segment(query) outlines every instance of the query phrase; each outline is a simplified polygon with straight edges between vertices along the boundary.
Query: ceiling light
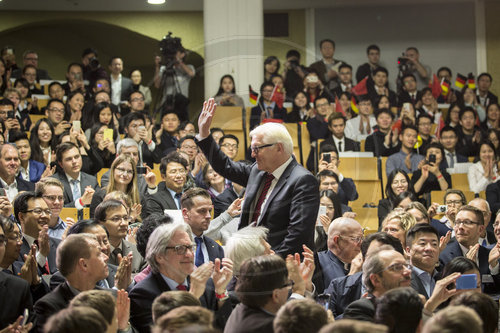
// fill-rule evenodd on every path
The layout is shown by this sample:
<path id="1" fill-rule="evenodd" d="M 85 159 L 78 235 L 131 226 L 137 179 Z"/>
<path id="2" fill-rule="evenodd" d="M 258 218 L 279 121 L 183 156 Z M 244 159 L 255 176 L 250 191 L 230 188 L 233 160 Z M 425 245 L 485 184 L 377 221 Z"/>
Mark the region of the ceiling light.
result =
<path id="1" fill-rule="evenodd" d="M 156 4 L 154 5 L 163 4 L 165 3 L 165 0 L 148 0 L 147 2 L 150 4 Z"/>

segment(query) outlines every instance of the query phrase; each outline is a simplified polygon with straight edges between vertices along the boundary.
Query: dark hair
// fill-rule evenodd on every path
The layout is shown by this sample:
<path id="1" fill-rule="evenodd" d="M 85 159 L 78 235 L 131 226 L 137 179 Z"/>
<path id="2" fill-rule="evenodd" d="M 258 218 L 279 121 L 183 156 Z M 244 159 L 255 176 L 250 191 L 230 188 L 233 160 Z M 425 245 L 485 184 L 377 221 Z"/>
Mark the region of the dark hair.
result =
<path id="1" fill-rule="evenodd" d="M 431 142 L 428 147 L 427 150 L 429 150 L 431 148 L 435 148 L 440 150 L 442 155 L 443 160 L 445 157 L 445 153 L 444 148 L 442 144 L 438 142 Z"/>
<path id="2" fill-rule="evenodd" d="M 29 140 L 27 135 L 26 132 L 20 131 L 14 131 L 9 134 L 9 142 L 14 143 L 19 140 Z"/>
<path id="3" fill-rule="evenodd" d="M 82 64 L 75 62 L 70 63 L 67 67 L 67 71 L 69 74 L 69 72 L 71 68 L 71 67 L 76 66 L 80 67 L 80 68 L 82 71 L 83 73 L 83 68 Z M 53 81 L 56 82 L 58 81 Z"/>
<path id="4" fill-rule="evenodd" d="M 415 75 L 411 74 L 412 73 L 408 73 L 404 75 L 403 75 L 401 79 L 401 82 L 404 82 L 405 79 L 410 77 L 414 79 L 415 83 L 416 82 L 416 78 Z"/>
<path id="5" fill-rule="evenodd" d="M 95 56 L 96 58 L 98 55 L 98 53 L 96 49 L 90 47 L 85 49 L 82 52 L 82 56 L 81 56 L 82 58 L 89 54 L 92 54 L 92 52 Z"/>
<path id="6" fill-rule="evenodd" d="M 338 69 L 339 73 L 342 68 L 347 68 L 351 70 L 352 72 L 352 66 L 346 63 L 342 63 L 339 67 Z"/>
<path id="7" fill-rule="evenodd" d="M 263 101 L 263 90 L 267 87 L 269 86 L 274 88 L 274 84 L 270 81 L 265 81 L 261 84 L 260 89 L 260 93 L 259 102 L 262 103 Z"/>
<path id="8" fill-rule="evenodd" d="M 292 104 L 293 102 L 292 113 L 294 110 L 299 111 L 300 111 L 300 107 L 297 106 L 295 102 L 296 97 L 300 94 L 304 95 L 306 99 L 306 103 L 305 107 L 307 111 L 308 110 L 312 108 L 311 107 L 309 103 L 307 101 L 307 94 L 303 91 L 298 91 L 293 97 Z"/>
<path id="9" fill-rule="evenodd" d="M 480 152 L 482 146 L 485 145 L 486 145 L 493 150 L 494 156 L 494 160 L 498 159 L 496 158 L 498 157 L 496 148 L 495 148 L 493 143 L 488 139 L 484 139 L 486 140 L 482 140 L 479 146 L 479 150 L 478 150 L 476 158 L 479 160 Z"/>
<path id="10" fill-rule="evenodd" d="M 446 199 L 448 195 L 453 194 L 459 195 L 462 201 L 462 205 L 465 205 L 467 202 L 467 200 L 464 194 L 461 190 L 455 189 L 447 189 L 443 198 L 444 204 L 446 204 Z"/>
<path id="11" fill-rule="evenodd" d="M 385 232 L 378 232 L 371 234 L 366 238 L 365 238 L 361 244 L 361 251 L 363 258 L 365 258 L 369 247 L 372 242 L 376 241 L 383 244 L 388 245 L 394 248 L 394 250 L 404 255 L 404 251 L 400 240 L 397 238 Z"/>
<path id="12" fill-rule="evenodd" d="M 75 91 L 69 93 L 66 100 L 65 109 L 65 113 L 64 120 L 69 121 L 71 117 L 71 111 L 70 102 L 73 98 L 74 97 L 79 94 L 83 96 L 81 97 L 85 97 L 83 92 L 79 90 L 75 90 Z"/>
<path id="13" fill-rule="evenodd" d="M 375 320 L 376 323 L 380 323 L 385 325 L 389 328 L 388 332 L 393 333 L 400 333 L 415 332 L 420 323 L 422 316 L 423 304 L 417 292 L 408 286 L 403 288 L 396 288 L 388 291 L 381 296 L 377 301 Z"/>
<path id="14" fill-rule="evenodd" d="M 181 148 L 181 147 L 184 142 L 184 141 L 189 140 L 194 140 L 192 141 L 196 142 L 195 137 L 191 135 L 187 135 L 183 137 L 178 141 L 177 146 L 177 148 Z"/>
<path id="15" fill-rule="evenodd" d="M 329 116 L 327 122 L 329 127 L 332 121 L 339 119 L 342 119 L 344 123 L 345 126 L 346 122 L 346 117 L 341 114 L 343 113 L 337 112 L 332 112 Z M 316 102 L 318 99 L 318 98 L 314 101 Z"/>
<path id="16" fill-rule="evenodd" d="M 232 82 L 233 84 L 233 88 L 231 91 L 232 94 L 236 93 L 235 84 L 235 83 L 234 79 L 232 75 L 227 74 L 223 76 L 222 76 L 220 80 L 220 83 L 219 88 L 216 94 L 216 96 L 219 96 L 223 94 L 224 92 L 223 88 L 222 87 L 222 83 L 225 78 L 229 78 Z"/>
<path id="17" fill-rule="evenodd" d="M 480 78 L 484 76 L 488 77 L 491 80 L 489 81 L 493 81 L 493 80 L 492 76 L 488 73 L 486 72 L 481 73 L 477 78 L 477 80 L 478 82 Z"/>
<path id="18" fill-rule="evenodd" d="M 422 100 L 423 96 L 427 93 L 433 94 L 432 93 L 432 89 L 428 87 L 426 87 L 422 89 L 421 92 L 420 96 L 420 100 Z"/>
<path id="19" fill-rule="evenodd" d="M 86 219 L 84 220 L 80 220 L 69 228 L 67 235 L 68 236 L 72 234 L 77 234 L 86 233 L 86 230 L 93 228 L 97 226 L 103 228 L 105 231 L 109 239 L 109 233 L 105 226 L 101 224 L 96 220 L 90 219 Z"/>
<path id="20" fill-rule="evenodd" d="M 324 39 L 320 41 L 319 45 L 320 49 L 324 43 L 327 42 L 331 43 L 334 49 L 336 47 L 335 44 L 335 42 L 333 40 L 329 39 Z"/>
<path id="21" fill-rule="evenodd" d="M 222 128 L 218 127 L 213 127 L 211 128 L 210 129 L 210 134 L 213 134 L 215 132 L 222 132 L 223 135 L 225 135 L 224 130 Z"/>
<path id="22" fill-rule="evenodd" d="M 128 128 L 128 127 L 132 121 L 138 120 L 142 120 L 144 123 L 145 125 L 146 121 L 145 118 L 143 114 L 139 112 L 132 112 L 127 115 L 123 117 L 123 126 L 124 128 Z"/>
<path id="23" fill-rule="evenodd" d="M 93 125 L 90 129 L 90 140 L 89 145 L 93 148 L 97 149 L 98 144 L 95 140 L 96 135 L 102 127 L 105 127 L 113 130 L 113 140 L 115 140 L 116 139 L 118 135 L 115 128 L 114 128 L 112 124 L 108 125 L 98 122 L 97 122 L 93 124 Z M 110 153 L 108 154 L 112 154 L 106 148 L 105 152 Z M 112 144 L 115 145 L 114 141 Z"/>
<path id="24" fill-rule="evenodd" d="M 388 77 L 389 74 L 387 69 L 383 67 L 378 67 L 372 71 L 372 75 L 374 76 L 379 72 L 385 73 Z"/>
<path id="25" fill-rule="evenodd" d="M 402 129 L 400 134 L 403 135 L 406 130 L 409 129 L 414 130 L 418 135 L 418 130 L 416 126 L 412 125 L 404 125 Z"/>
<path id="26" fill-rule="evenodd" d="M 328 177 L 332 177 L 336 179 L 337 183 L 341 183 L 339 181 L 338 175 L 332 171 L 328 169 L 325 169 L 323 170 L 317 174 L 316 178 L 317 178 L 319 185 L 323 179 L 324 178 Z"/>
<path id="27" fill-rule="evenodd" d="M 430 120 L 432 125 L 432 118 L 429 114 L 425 113 L 420 114 L 417 118 L 416 123 L 417 127 L 418 126 L 420 122 L 421 119 L 425 118 Z"/>
<path id="28" fill-rule="evenodd" d="M 458 133 L 457 129 L 451 126 L 447 125 L 446 125 L 441 129 L 440 134 L 441 138 L 443 134 L 443 132 L 448 132 L 450 131 L 454 133 L 456 137 L 458 137 Z"/>
<path id="29" fill-rule="evenodd" d="M 189 210 L 193 208 L 194 204 L 193 198 L 200 196 L 203 197 L 210 199 L 211 198 L 209 192 L 205 189 L 198 187 L 193 187 L 184 192 L 181 197 L 181 208 L 185 208 Z M 204 169 L 209 167 L 210 165 L 208 162 L 204 168 Z"/>
<path id="30" fill-rule="evenodd" d="M 110 104 L 106 102 L 99 102 L 101 103 L 94 104 L 90 113 L 85 114 L 85 112 L 82 116 L 82 127 L 85 129 L 92 127 L 95 124 L 100 122 L 99 118 L 100 114 L 101 111 L 107 108 L 109 108 L 112 114 L 112 112 L 110 106 Z M 112 119 L 111 122 L 112 124 Z"/>
<path id="31" fill-rule="evenodd" d="M 400 203 L 404 200 L 408 198 L 412 201 L 417 201 L 418 199 L 415 193 L 407 190 L 399 194 L 395 199 L 393 208 L 394 208 L 398 207 Z"/>
<path id="32" fill-rule="evenodd" d="M 76 148 L 78 151 L 79 152 L 78 146 L 75 144 L 71 142 L 64 142 L 57 146 L 56 155 L 56 159 L 58 163 L 62 162 L 63 156 L 63 154 L 71 149 Z"/>
<path id="33" fill-rule="evenodd" d="M 186 130 L 184 129 L 188 126 L 186 125 L 192 124 L 194 127 L 194 123 L 191 122 L 187 120 L 180 122 L 179 126 L 178 126 L 177 130 Z"/>
<path id="34" fill-rule="evenodd" d="M 445 123 L 447 125 L 449 125 L 451 121 L 451 110 L 456 107 L 460 108 L 459 109 L 459 118 L 460 120 L 460 115 L 464 107 L 462 104 L 463 103 L 453 102 L 455 103 L 451 103 L 448 109 L 447 116 L 446 114 Z M 458 133 L 457 134 L 458 136 Z"/>
<path id="35" fill-rule="evenodd" d="M 332 202 L 334 209 L 334 214 L 332 220 L 333 222 L 333 220 L 342 216 L 341 205 L 340 200 L 337 194 L 332 190 L 328 189 L 329 190 L 324 190 L 320 192 L 320 201 L 322 197 L 327 197 Z"/>
<path id="36" fill-rule="evenodd" d="M 377 51 L 380 52 L 380 48 L 376 45 L 374 44 L 372 44 L 368 46 L 366 50 L 367 55 L 370 52 L 368 51 L 375 50 Z"/>
<path id="37" fill-rule="evenodd" d="M 429 224 L 425 223 L 419 223 L 412 227 L 407 231 L 406 238 L 406 245 L 410 247 L 415 239 L 417 234 L 421 233 L 425 233 L 432 234 L 436 235 L 437 240 L 439 241 L 439 236 L 438 232 L 434 227 Z"/>
<path id="38" fill-rule="evenodd" d="M 320 154 L 325 153 L 331 152 L 335 152 L 338 158 L 338 152 L 336 146 L 332 144 L 323 144 L 320 148 Z"/>
<path id="39" fill-rule="evenodd" d="M 160 168 L 160 174 L 162 175 L 166 175 L 166 171 L 168 163 L 173 163 L 173 162 L 181 164 L 186 170 L 189 164 L 189 163 L 181 154 L 176 151 L 173 151 L 161 159 Z"/>
<path id="40" fill-rule="evenodd" d="M 128 94 L 127 99 L 130 102 L 132 102 L 132 96 L 133 94 L 137 94 L 137 93 L 141 95 L 143 99 L 144 98 L 145 98 L 144 94 L 139 90 L 134 90 L 132 91 Z"/>
<path id="41" fill-rule="evenodd" d="M 60 82 L 56 81 L 52 81 L 49 85 L 48 88 L 49 93 L 50 91 L 50 90 L 52 87 L 57 85 L 61 87 L 62 88 L 63 88 L 62 84 Z"/>
<path id="42" fill-rule="evenodd" d="M 377 110 L 375 114 L 375 116 L 376 120 L 381 114 L 386 114 L 390 116 L 393 121 L 395 117 L 394 115 L 390 110 L 386 108 L 382 108 L 382 109 Z"/>
<path id="43" fill-rule="evenodd" d="M 477 114 L 475 110 L 471 107 L 469 106 L 467 106 L 461 110 L 459 114 L 459 118 L 461 121 L 463 117 L 466 112 L 472 112 L 474 116 L 475 119 L 477 119 Z"/>
<path id="44" fill-rule="evenodd" d="M 285 261 L 280 257 L 276 255 L 261 256 L 250 258 L 244 261 L 240 267 L 239 274 L 236 286 L 236 292 L 242 304 L 252 308 L 260 308 L 264 306 L 272 296 L 273 290 L 283 287 L 286 282 L 288 277 L 288 273 Z"/>
<path id="45" fill-rule="evenodd" d="M 226 139 L 232 139 L 236 141 L 239 146 L 239 140 L 235 135 L 231 134 L 226 134 L 222 136 L 219 141 L 219 145 L 221 145 L 224 141 Z"/>
<path id="46" fill-rule="evenodd" d="M 393 191 L 392 190 L 392 183 L 397 174 L 401 174 L 404 176 L 407 181 L 408 185 L 408 187 L 407 191 L 415 192 L 414 191 L 413 186 L 408 175 L 404 170 L 400 169 L 395 169 L 388 175 L 385 190 L 385 194 L 391 203 L 392 207 L 396 207 L 397 205 L 393 204 L 396 202 L 397 198 Z"/>
<path id="47" fill-rule="evenodd" d="M 63 105 L 63 107 L 65 107 L 65 103 L 61 100 L 56 98 L 51 98 L 48 102 L 46 108 L 48 110 L 50 108 L 51 104 L 55 102 L 59 103 Z"/>
<path id="48" fill-rule="evenodd" d="M 145 258 L 147 244 L 150 236 L 155 229 L 160 225 L 165 224 L 172 223 L 173 219 L 168 215 L 153 213 L 145 218 L 142 222 L 139 228 L 136 233 L 136 243 L 137 249 L 143 258 Z"/>
<path id="49" fill-rule="evenodd" d="M 34 199 L 41 198 L 41 195 L 38 194 L 33 191 L 25 191 L 20 193 L 19 193 L 14 200 L 13 203 L 14 217 L 20 224 L 19 213 L 26 213 L 28 209 L 28 201 Z"/>
<path id="50" fill-rule="evenodd" d="M 120 201 L 115 199 L 111 199 L 103 201 L 96 207 L 94 217 L 96 221 L 100 223 L 104 223 L 106 219 L 108 210 L 116 209 L 120 207 L 125 207 L 123 202 Z"/>
<path id="51" fill-rule="evenodd" d="M 113 56 L 111 56 L 109 60 L 108 65 L 111 65 L 113 61 L 113 60 L 118 59 L 122 60 L 123 59 L 119 56 L 115 55 Z"/>
<path id="52" fill-rule="evenodd" d="M 286 57 L 287 58 L 294 56 L 298 58 L 299 60 L 301 57 L 300 53 L 297 50 L 293 49 L 292 49 L 288 51 L 287 50 Z"/>
<path id="53" fill-rule="evenodd" d="M 264 75 L 265 73 L 265 65 L 266 65 L 276 60 L 277 62 L 277 67 L 275 72 L 273 73 L 271 73 L 271 75 L 276 74 L 279 72 L 280 67 L 280 63 L 279 59 L 275 56 L 268 56 L 264 61 Z"/>
<path id="54" fill-rule="evenodd" d="M 493 300 L 490 296 L 485 294 L 472 291 L 467 291 L 458 295 L 451 300 L 450 305 L 454 306 L 457 305 L 463 305 L 472 309 L 479 315 L 483 322 L 483 333 L 495 333 L 498 325 L 499 316 L 498 303 Z"/>
<path id="55" fill-rule="evenodd" d="M 479 273 L 479 268 L 475 262 L 465 257 L 461 256 L 457 257 L 456 257 L 446 264 L 443 269 L 441 278 L 445 278 L 445 277 L 450 275 L 453 273 L 458 272 L 462 274 L 468 271 L 473 270 L 477 270 Z"/>
<path id="56" fill-rule="evenodd" d="M 25 88 L 29 89 L 29 83 L 26 78 L 21 77 L 21 78 L 16 79 L 13 85 L 14 88 L 17 87 L 18 84 L 20 84 Z M 30 65 L 28 65 L 28 67 L 33 67 L 34 69 L 34 66 Z"/>
<path id="57" fill-rule="evenodd" d="M 50 120 L 46 118 L 41 118 L 43 119 L 39 119 L 31 130 L 30 138 L 29 138 L 31 150 L 31 160 L 37 161 L 41 163 L 45 163 L 43 153 L 40 147 L 40 142 L 38 134 L 39 126 L 40 128 L 41 123 L 46 123 L 49 127 L 52 134 L 51 141 L 49 144 L 51 150 L 54 150 L 56 146 L 56 139 L 55 130 Z"/>
<path id="58" fill-rule="evenodd" d="M 326 96 L 319 96 L 314 100 L 313 105 L 314 103 L 314 107 L 316 107 L 317 102 L 324 99 L 327 100 L 328 103 L 330 103 L 330 102 Z"/>
<path id="59" fill-rule="evenodd" d="M 437 70 L 436 74 L 440 74 L 438 73 L 442 71 L 447 71 L 450 75 L 451 76 L 452 76 L 452 72 L 450 68 L 445 66 L 442 67 L 441 67 Z"/>
<path id="60" fill-rule="evenodd" d="M 163 316 L 172 310 L 179 307 L 184 306 L 200 306 L 201 304 L 199 300 L 193 295 L 186 291 L 175 290 L 173 291 L 168 291 L 164 292 L 157 297 L 155 299 L 152 305 L 152 314 L 155 322 Z"/>
<path id="61" fill-rule="evenodd" d="M 13 109 L 14 107 L 15 106 L 13 102 L 7 98 L 2 98 L 4 99 L 0 99 L 0 106 L 12 106 Z"/>

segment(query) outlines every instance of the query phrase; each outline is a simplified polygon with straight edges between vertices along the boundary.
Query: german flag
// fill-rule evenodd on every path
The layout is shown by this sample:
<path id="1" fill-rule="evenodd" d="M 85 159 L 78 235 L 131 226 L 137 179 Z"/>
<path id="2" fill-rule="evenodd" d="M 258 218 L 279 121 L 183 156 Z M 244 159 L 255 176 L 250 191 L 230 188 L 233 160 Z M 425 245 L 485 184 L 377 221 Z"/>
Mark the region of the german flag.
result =
<path id="1" fill-rule="evenodd" d="M 465 85 L 467 78 L 459 73 L 457 73 L 457 77 L 455 82 L 455 86 L 460 89 L 462 89 Z"/>
<path id="2" fill-rule="evenodd" d="M 351 98 L 351 108 L 357 115 L 359 112 L 359 111 L 354 94 Z"/>
<path id="3" fill-rule="evenodd" d="M 441 84 L 442 94 L 443 96 L 447 96 L 449 91 L 450 83 L 451 82 L 443 78 Z"/>
<path id="4" fill-rule="evenodd" d="M 468 88 L 472 89 L 473 91 L 476 87 L 475 80 L 473 73 L 469 73 L 468 76 L 467 85 L 468 83 Z"/>
<path id="5" fill-rule="evenodd" d="M 249 101 L 254 105 L 258 104 L 257 103 L 258 95 L 258 93 L 253 90 L 250 84 L 249 86 Z"/>

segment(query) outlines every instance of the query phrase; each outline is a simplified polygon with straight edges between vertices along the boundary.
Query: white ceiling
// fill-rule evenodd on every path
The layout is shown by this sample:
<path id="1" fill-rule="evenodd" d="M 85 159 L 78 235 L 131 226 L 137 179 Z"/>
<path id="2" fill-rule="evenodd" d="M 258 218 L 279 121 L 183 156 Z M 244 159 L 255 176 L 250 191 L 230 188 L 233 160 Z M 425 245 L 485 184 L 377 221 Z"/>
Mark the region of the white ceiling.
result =
<path id="1" fill-rule="evenodd" d="M 0 10 L 43 11 L 203 11 L 203 0 L 167 0 L 165 4 L 161 5 L 153 5 L 147 4 L 147 0 L 0 0 Z M 415 4 L 415 0 L 264 0 L 264 10 L 302 9 L 307 8 L 324 8 L 354 6 L 393 5 L 406 5 Z M 445 3 L 472 2 L 475 0 L 420 0 L 419 3 L 434 3 L 438 2 Z"/>

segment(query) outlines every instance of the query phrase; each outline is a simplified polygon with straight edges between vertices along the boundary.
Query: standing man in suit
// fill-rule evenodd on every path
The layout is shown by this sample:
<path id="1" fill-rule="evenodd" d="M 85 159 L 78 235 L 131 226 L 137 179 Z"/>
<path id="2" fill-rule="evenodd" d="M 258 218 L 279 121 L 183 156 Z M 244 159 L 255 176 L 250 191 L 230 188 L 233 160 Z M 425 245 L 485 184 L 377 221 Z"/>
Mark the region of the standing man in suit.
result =
<path id="1" fill-rule="evenodd" d="M 342 114 L 337 112 L 334 112 L 329 115 L 328 120 L 328 128 L 332 134 L 321 143 L 320 148 L 326 144 L 334 145 L 336 149 L 339 153 L 347 151 L 360 151 L 360 146 L 359 142 L 350 139 L 345 136 L 346 122 L 346 118 Z"/>
<path id="2" fill-rule="evenodd" d="M 131 220 L 129 211 L 128 210 L 121 201 L 111 199 L 104 201 L 98 205 L 95 211 L 95 220 L 102 224 L 105 227 L 109 234 L 110 252 L 109 259 L 109 263 L 118 266 L 120 263 L 120 256 L 124 257 L 132 253 L 132 272 L 137 273 L 144 267 L 144 260 L 137 250 L 136 245 L 129 242 L 125 239 L 128 233 L 128 226 Z"/>
<path id="3" fill-rule="evenodd" d="M 146 208 L 146 215 L 157 213 L 163 215 L 165 209 L 172 210 L 181 210 L 181 198 L 183 189 L 187 179 L 188 161 L 175 151 L 162 158 L 160 166 L 160 173 L 164 182 L 159 183 L 157 192 L 151 195 L 148 195 L 148 204 Z"/>
<path id="4" fill-rule="evenodd" d="M 364 64 L 359 66 L 356 72 L 356 80 L 358 83 L 362 80 L 367 76 L 371 78 L 373 71 L 381 65 L 379 64 L 380 58 L 380 49 L 377 45 L 373 44 L 368 46 L 366 51 L 368 60 L 368 62 Z"/>
<path id="5" fill-rule="evenodd" d="M 479 268 L 482 279 L 481 279 L 483 292 L 489 294 L 496 294 L 500 289 L 498 272 L 499 273 L 500 244 L 495 245 L 492 249 L 485 248 L 478 243 L 479 237 L 484 228 L 484 217 L 482 211 L 469 205 L 465 205 L 459 209 L 454 222 L 455 239 L 449 242 L 447 246 L 441 253 L 439 259 L 442 267 L 456 257 L 463 256 L 475 261 Z"/>
<path id="6" fill-rule="evenodd" d="M 445 151 L 445 155 L 441 163 L 440 168 L 453 168 L 456 163 L 467 163 L 468 161 L 467 157 L 456 152 L 456 147 L 458 140 L 458 133 L 456 128 L 447 125 L 442 128 L 440 134 L 440 142 L 443 146 Z"/>
<path id="7" fill-rule="evenodd" d="M 338 85 L 338 76 L 339 67 L 343 62 L 334 58 L 334 55 L 336 46 L 334 41 L 330 39 L 322 39 L 319 44 L 322 57 L 322 59 L 310 65 L 309 69 L 316 72 L 318 74 L 319 78 L 329 91 L 333 91 Z"/>
<path id="8" fill-rule="evenodd" d="M 35 187 L 33 183 L 24 180 L 20 177 L 16 177 L 19 171 L 20 163 L 19 152 L 13 144 L 7 143 L 0 146 L 0 188 L 4 188 L 8 199 L 11 203 L 20 191 L 33 191 Z"/>
<path id="9" fill-rule="evenodd" d="M 198 267 L 207 262 L 213 262 L 216 258 L 223 259 L 224 257 L 224 251 L 220 245 L 210 238 L 203 235 L 203 232 L 207 230 L 210 224 L 211 219 L 211 212 L 213 207 L 210 195 L 205 189 L 195 187 L 188 190 L 181 196 L 181 202 L 182 214 L 185 222 L 191 227 L 196 244 L 195 265 Z"/>
<path id="10" fill-rule="evenodd" d="M 23 54 L 23 67 L 30 65 L 34 67 L 36 70 L 36 79 L 37 81 L 44 80 L 51 80 L 50 76 L 48 74 L 47 70 L 42 69 L 38 68 L 38 64 L 39 58 L 37 52 L 33 50 L 26 50 Z M 13 71 L 11 77 L 16 79 L 21 77 L 22 73 L 21 69 L 17 68 L 19 69 Z"/>
<path id="11" fill-rule="evenodd" d="M 257 161 L 251 165 L 233 162 L 220 149 L 210 135 L 210 127 L 216 107 L 215 101 L 211 98 L 204 103 L 202 111 L 198 121 L 199 133 L 197 137 L 197 143 L 216 172 L 230 180 L 246 187 L 246 196 L 243 204 L 239 227 L 240 229 L 254 223 L 269 229 L 268 241 L 276 253 L 284 257 L 288 254 L 302 253 L 302 244 L 313 249 L 314 239 L 314 225 L 311 221 L 316 221 L 319 205 L 318 183 L 315 177 L 298 163 L 293 156 L 293 143 L 290 135 L 282 124 L 269 123 L 259 126 L 250 132 L 252 157 Z"/>
<path id="12" fill-rule="evenodd" d="M 122 118 L 124 130 L 127 138 L 131 138 L 136 141 L 139 147 L 139 158 L 140 164 L 145 163 L 151 168 L 153 168 L 153 164 L 160 162 L 161 151 L 160 146 L 155 143 L 152 139 L 152 127 L 148 129 L 145 127 L 146 121 L 144 114 L 137 112 L 133 112 Z"/>
<path id="13" fill-rule="evenodd" d="M 122 101 L 127 101 L 130 94 L 133 90 L 132 85 L 132 81 L 128 78 L 122 76 L 123 66 L 123 60 L 119 57 L 115 56 L 110 59 L 109 65 L 109 69 L 111 73 L 110 77 L 111 85 L 111 99 L 112 103 L 116 105 L 120 105 Z"/>
<path id="14" fill-rule="evenodd" d="M 98 281 L 105 279 L 108 275 L 108 267 L 106 263 L 108 258 L 100 249 L 99 243 L 95 235 L 89 234 L 75 234 L 67 237 L 58 249 L 57 254 L 58 269 L 67 280 L 60 285 L 53 291 L 46 295 L 35 303 L 34 309 L 35 325 L 35 332 L 43 332 L 44 325 L 50 316 L 67 307 L 72 299 L 79 293 L 85 291 L 90 290 L 95 288 Z"/>
<path id="15" fill-rule="evenodd" d="M 437 272 L 435 268 L 439 260 L 439 237 L 436 229 L 428 224 L 425 223 L 421 224 L 417 224 L 407 232 L 406 241 L 406 252 L 410 254 L 410 263 L 413 265 L 412 270 L 411 287 L 416 290 L 419 294 L 424 295 L 428 299 L 432 294 L 435 287 Z"/>
<path id="16" fill-rule="evenodd" d="M 323 275 L 323 286 L 316 286 L 320 291 L 327 288 L 332 280 L 339 277 L 345 276 L 349 273 L 352 260 L 360 253 L 360 247 L 363 240 L 363 231 L 361 225 L 353 219 L 341 217 L 334 220 L 330 225 L 328 231 L 328 250 L 324 251 L 318 253 L 319 266 Z"/>
<path id="17" fill-rule="evenodd" d="M 24 255 L 29 254 L 33 246 L 36 245 L 37 250 L 36 259 L 41 273 L 46 274 L 52 274 L 57 270 L 56 263 L 56 250 L 61 240 L 48 236 L 48 225 L 52 212 L 42 197 L 34 192 L 27 191 L 18 195 L 14 201 L 14 215 L 17 222 L 22 226 L 23 238 L 19 257 L 19 261 L 24 262 Z"/>
<path id="18" fill-rule="evenodd" d="M 56 152 L 56 159 L 60 169 L 52 176 L 59 180 L 64 185 L 64 207 L 74 207 L 81 211 L 86 205 L 90 205 L 94 193 L 98 185 L 96 177 L 85 173 L 81 171 L 82 165 L 82 158 L 78 147 L 73 142 L 68 142 L 58 145 Z"/>
<path id="19" fill-rule="evenodd" d="M 494 103 L 498 103 L 498 97 L 489 90 L 491 86 L 492 80 L 492 76 L 488 73 L 485 72 L 480 74 L 477 78 L 477 87 L 476 91 L 477 97 L 477 102 L 485 108 L 490 104 Z"/>

